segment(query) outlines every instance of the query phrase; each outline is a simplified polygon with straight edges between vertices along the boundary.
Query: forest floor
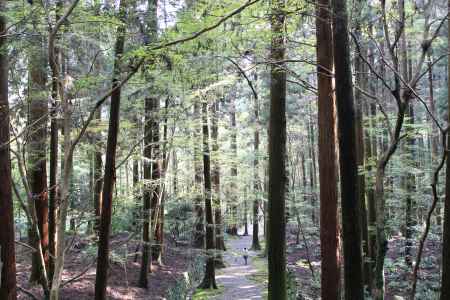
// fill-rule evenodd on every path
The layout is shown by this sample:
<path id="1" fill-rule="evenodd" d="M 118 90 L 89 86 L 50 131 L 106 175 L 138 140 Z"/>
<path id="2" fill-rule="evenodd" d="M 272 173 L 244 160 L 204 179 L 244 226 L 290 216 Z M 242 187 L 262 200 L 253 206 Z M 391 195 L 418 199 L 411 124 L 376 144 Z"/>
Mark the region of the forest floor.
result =
<path id="1" fill-rule="evenodd" d="M 148 289 L 137 288 L 140 268 L 140 255 L 136 263 L 134 261 L 137 242 L 130 239 L 127 233 L 112 236 L 110 262 L 108 285 L 108 299 L 118 300 L 137 299 L 150 299 L 155 300 L 164 299 L 167 289 L 180 279 L 187 268 L 189 257 L 185 248 L 174 248 L 167 238 L 166 241 L 168 246 L 163 257 L 163 265 L 153 265 L 152 271 L 149 275 L 149 285 Z M 84 238 L 75 238 L 66 256 L 65 269 L 63 273 L 63 282 L 83 273 L 82 277 L 62 287 L 60 297 L 65 300 L 81 300 L 94 298 L 95 275 L 96 265 L 93 259 L 96 255 L 97 248 L 92 240 Z M 17 253 L 18 285 L 35 295 L 38 299 L 42 299 L 42 290 L 40 286 L 31 286 L 28 281 L 31 262 L 29 249 L 18 246 Z M 30 299 L 30 297 L 19 291 L 19 299 Z"/>
<path id="2" fill-rule="evenodd" d="M 169 238 L 165 238 L 167 245 L 162 266 L 154 265 L 149 276 L 149 288 L 145 290 L 137 287 L 140 268 L 140 255 L 135 263 L 134 261 L 137 242 L 130 238 L 127 232 L 112 236 L 108 288 L 108 298 L 117 300 L 138 299 L 150 299 L 155 300 L 164 299 L 167 293 L 167 289 L 183 278 L 192 257 L 188 247 L 174 247 Z M 267 259 L 262 257 L 260 252 L 249 251 L 248 265 L 245 265 L 242 255 L 243 248 L 251 248 L 252 235 L 250 236 L 228 237 L 227 242 L 227 251 L 222 255 L 227 267 L 216 271 L 216 278 L 219 289 L 193 298 L 197 300 L 211 299 L 216 300 L 242 300 L 265 299 L 267 294 Z M 288 227 L 287 263 L 290 273 L 294 276 L 301 295 L 298 299 L 320 299 L 320 242 L 316 227 L 312 226 L 304 228 L 305 237 L 296 242 L 296 234 Z M 81 277 L 65 285 L 61 290 L 61 299 L 68 300 L 94 299 L 96 245 L 89 237 L 76 237 L 72 241 L 66 257 L 65 269 L 63 273 L 63 283 L 81 274 Z M 392 234 L 389 239 L 389 248 L 385 264 L 386 286 L 386 300 L 407 298 L 411 281 L 411 267 L 405 263 L 404 254 L 405 239 L 400 234 Z M 430 233 L 424 251 L 418 283 L 417 299 L 434 299 L 439 287 L 441 251 L 440 233 Z M 35 295 L 37 299 L 42 298 L 42 289 L 38 286 L 31 286 L 28 281 L 31 262 L 30 249 L 17 245 L 17 253 L 18 285 Z M 31 299 L 22 292 L 19 292 L 19 299 Z M 412 248 L 413 259 L 415 259 L 416 247 Z"/>

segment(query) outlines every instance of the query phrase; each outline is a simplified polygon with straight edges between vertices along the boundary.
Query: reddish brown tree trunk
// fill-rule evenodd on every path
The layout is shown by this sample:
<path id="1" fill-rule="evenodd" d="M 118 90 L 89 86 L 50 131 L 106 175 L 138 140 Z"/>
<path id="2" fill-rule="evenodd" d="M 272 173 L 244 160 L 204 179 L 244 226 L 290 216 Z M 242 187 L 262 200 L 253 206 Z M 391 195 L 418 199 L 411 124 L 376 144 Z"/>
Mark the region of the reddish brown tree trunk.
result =
<path id="1" fill-rule="evenodd" d="M 15 242 L 14 223 L 14 215 L 12 194 L 12 190 L 10 148 L 9 146 L 10 136 L 9 132 L 10 124 L 8 94 L 8 66 L 7 47 L 6 35 L 0 36 L 0 133 L 0 267 L 0 299 L 9 300 L 13 300 L 17 299 L 16 288 Z M 0 0 L 0 32 L 5 32 L 6 28 L 6 20 L 4 14 L 6 12 L 5 1 Z"/>
<path id="2" fill-rule="evenodd" d="M 205 213 L 206 221 L 206 253 L 207 251 L 206 265 L 204 277 L 200 287 L 204 289 L 217 288 L 215 277 L 215 261 L 213 252 L 215 247 L 214 230 L 214 225 L 212 204 L 211 197 L 211 181 L 210 160 L 209 141 L 208 118 L 207 114 L 208 106 L 207 102 L 202 102 L 202 122 L 203 144 L 203 158 L 204 180 Z"/>
<path id="3" fill-rule="evenodd" d="M 118 26 L 115 47 L 115 58 L 114 62 L 112 86 L 113 91 L 111 95 L 110 116 L 106 152 L 102 207 L 97 263 L 95 289 L 95 300 L 106 300 L 106 292 L 108 275 L 109 261 L 109 246 L 111 226 L 112 203 L 115 178 L 115 166 L 116 158 L 117 138 L 119 129 L 120 113 L 121 88 L 117 86 L 120 84 L 120 59 L 124 51 L 125 38 L 126 10 L 125 4 L 127 0 L 122 0 L 120 3 L 119 13 L 122 23 Z"/>
<path id="4" fill-rule="evenodd" d="M 31 245 L 37 249 L 36 243 L 41 243 L 45 264 L 48 268 L 49 257 L 48 252 L 49 243 L 48 220 L 48 203 L 46 155 L 47 147 L 47 142 L 48 100 L 45 93 L 46 89 L 47 77 L 45 70 L 45 56 L 41 47 L 43 43 L 38 36 L 33 39 L 37 43 L 29 57 L 29 101 L 28 124 L 29 128 L 28 143 L 28 179 L 32 196 L 36 211 L 40 239 L 30 230 Z M 30 282 L 41 282 L 41 270 L 39 270 L 39 254 L 34 252 L 32 256 L 32 266 L 30 278 Z"/>
<path id="5" fill-rule="evenodd" d="M 324 300 L 339 299 L 339 283 L 340 279 L 339 260 L 339 239 L 338 216 L 337 175 L 337 163 L 335 140 L 336 142 L 335 122 L 336 124 L 335 111 L 335 100 L 333 90 L 332 74 L 333 66 L 332 37 L 331 21 L 329 12 L 330 6 L 329 0 L 319 0 L 317 4 L 317 17 L 316 22 L 318 75 L 318 98 L 319 158 L 320 202 L 320 230 L 322 267 L 321 278 L 321 295 Z"/>
<path id="6" fill-rule="evenodd" d="M 358 170 L 357 165 L 355 115 L 352 76 L 350 60 L 350 52 L 348 32 L 348 21 L 346 0 L 336 0 L 332 1 L 333 11 L 333 42 L 336 88 L 336 95 L 339 141 L 339 152 L 341 191 L 341 206 L 343 234 L 344 266 L 345 299 L 349 300 L 360 299 L 364 299 L 361 244 L 361 227 L 360 210 L 361 206 L 357 194 L 357 178 Z"/>

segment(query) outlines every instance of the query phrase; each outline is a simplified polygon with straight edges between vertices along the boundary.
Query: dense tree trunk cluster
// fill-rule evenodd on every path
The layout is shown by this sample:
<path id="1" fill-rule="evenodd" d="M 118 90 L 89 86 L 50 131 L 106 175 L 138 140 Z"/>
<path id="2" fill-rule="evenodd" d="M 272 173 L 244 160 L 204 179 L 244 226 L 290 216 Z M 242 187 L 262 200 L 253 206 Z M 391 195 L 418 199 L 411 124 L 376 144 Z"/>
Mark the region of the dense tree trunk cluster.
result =
<path id="1" fill-rule="evenodd" d="M 226 280 L 227 268 L 252 273 L 247 279 L 262 290 L 260 278 L 267 279 L 268 300 L 311 298 L 334 299 L 385 299 L 393 297 L 450 299 L 450 111 L 450 60 L 448 56 L 450 0 L 422 1 L 403 0 L 375 1 L 322 0 L 297 2 L 283 0 L 207 1 L 106 1 L 27 1 L 22 3 L 0 0 L 0 299 L 13 300 L 21 293 L 35 299 L 66 299 L 71 284 L 82 280 L 80 295 L 101 300 L 120 295 L 117 278 L 140 288 L 132 291 L 150 298 L 160 291 L 160 280 L 168 278 L 166 296 L 181 298 L 197 289 L 208 298 L 223 292 L 225 298 L 230 297 Z M 320 290 L 315 287 L 320 264 Z M 217 268 L 224 268 L 224 276 L 216 276 Z"/>

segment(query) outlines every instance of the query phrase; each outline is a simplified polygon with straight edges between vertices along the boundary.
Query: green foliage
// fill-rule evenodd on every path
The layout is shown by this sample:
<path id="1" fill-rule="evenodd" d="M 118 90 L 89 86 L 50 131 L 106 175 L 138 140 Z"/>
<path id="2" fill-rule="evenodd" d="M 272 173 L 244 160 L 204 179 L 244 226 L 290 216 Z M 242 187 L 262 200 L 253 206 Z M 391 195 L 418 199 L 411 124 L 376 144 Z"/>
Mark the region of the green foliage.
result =
<path id="1" fill-rule="evenodd" d="M 187 271 L 183 273 L 183 277 L 176 282 L 174 286 L 170 287 L 167 292 L 167 300 L 177 300 L 186 299 L 196 287 L 202 279 L 204 270 L 203 266 L 205 262 L 203 257 L 197 256 L 192 260 L 190 262 Z"/>
<path id="2" fill-rule="evenodd" d="M 176 204 L 171 206 L 167 212 L 166 217 L 166 221 L 167 229 L 171 236 L 177 240 L 181 240 L 189 242 L 192 235 L 193 230 L 195 221 L 193 213 L 193 205 L 189 202 L 175 202 Z"/>

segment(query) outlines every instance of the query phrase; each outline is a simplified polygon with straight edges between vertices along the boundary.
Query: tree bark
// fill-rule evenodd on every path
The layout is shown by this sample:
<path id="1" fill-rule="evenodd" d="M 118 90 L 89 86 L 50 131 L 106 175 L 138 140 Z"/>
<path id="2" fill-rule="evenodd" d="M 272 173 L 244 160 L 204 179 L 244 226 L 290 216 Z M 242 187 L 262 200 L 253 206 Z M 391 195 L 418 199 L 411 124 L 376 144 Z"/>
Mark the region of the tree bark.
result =
<path id="1" fill-rule="evenodd" d="M 434 117 L 436 115 L 436 109 L 434 93 L 434 89 L 433 66 L 433 55 L 429 53 L 428 58 L 428 71 L 429 93 L 429 103 L 430 111 Z M 427 118 L 431 123 L 432 128 L 430 140 L 431 147 L 431 163 L 435 162 L 438 158 L 439 140 L 439 134 L 438 129 L 436 125 L 431 118 Z M 439 227 L 442 226 L 441 200 L 436 205 L 436 223 Z"/>
<path id="2" fill-rule="evenodd" d="M 142 201 L 140 185 L 139 166 L 139 161 L 136 159 L 134 159 L 133 162 L 132 178 L 133 184 L 133 197 L 135 200 L 135 205 L 133 215 L 133 222 L 132 226 L 135 233 L 140 233 L 142 225 L 141 224 L 141 201 Z M 141 245 L 138 243 L 135 249 L 134 263 L 136 263 L 138 259 L 139 249 Z"/>
<path id="3" fill-rule="evenodd" d="M 49 257 L 48 252 L 49 247 L 48 214 L 47 166 L 46 168 L 47 156 L 47 144 L 48 100 L 46 94 L 47 75 L 45 70 L 46 60 L 44 53 L 43 42 L 39 35 L 33 38 L 36 44 L 31 50 L 29 58 L 29 98 L 28 127 L 30 131 L 28 135 L 28 179 L 37 215 L 40 240 L 38 236 L 34 235 L 32 230 L 30 230 L 30 244 L 37 249 L 37 243 L 41 243 L 45 264 L 48 268 Z M 39 265 L 39 254 L 33 251 L 32 260 L 32 266 L 30 278 L 30 283 L 38 282 L 42 283 L 41 272 Z"/>
<path id="4" fill-rule="evenodd" d="M 148 288 L 148 272 L 151 272 L 152 264 L 152 249 L 153 227 L 152 225 L 156 215 L 155 212 L 157 201 L 155 203 L 154 196 L 158 197 L 159 188 L 157 191 L 152 180 L 160 169 L 152 170 L 159 162 L 152 162 L 153 156 L 153 147 L 152 143 L 154 139 L 153 135 L 157 135 L 157 139 L 159 142 L 159 125 L 154 129 L 154 121 L 155 113 L 154 108 L 157 103 L 159 109 L 159 100 L 151 97 L 146 97 L 144 107 L 145 113 L 144 136 L 144 184 L 143 207 L 143 240 L 142 259 L 139 280 L 139 286 L 143 288 Z M 144 23 L 144 43 L 147 44 L 151 41 L 155 41 L 157 37 L 157 20 L 156 16 L 157 4 L 157 0 L 148 1 L 147 17 Z M 148 81 L 153 82 L 152 76 L 145 76 Z M 155 89 L 150 89 L 149 93 L 154 93 Z"/>
<path id="5" fill-rule="evenodd" d="M 261 192 L 261 184 L 259 174 L 259 156 L 260 134 L 259 104 L 258 98 L 255 95 L 254 100 L 254 111 L 255 123 L 256 123 L 254 131 L 254 154 L 255 156 L 253 162 L 253 174 L 254 180 L 253 187 L 254 191 L 253 212 L 253 224 L 252 241 L 252 245 L 251 249 L 256 251 L 261 250 L 259 239 L 259 212 Z M 255 76 L 254 80 L 256 83 L 257 77 L 257 73 L 255 70 Z"/>
<path id="6" fill-rule="evenodd" d="M 237 133 L 236 114 L 235 93 L 232 93 L 230 100 L 230 119 L 231 135 L 230 133 L 231 141 L 231 146 L 232 158 L 230 174 L 231 173 L 230 193 L 230 197 L 229 212 L 231 215 L 228 228 L 227 233 L 231 235 L 238 235 L 238 218 L 237 214 L 238 198 L 237 177 L 238 173 L 237 164 Z"/>
<path id="7" fill-rule="evenodd" d="M 172 185 L 173 191 L 173 195 L 176 197 L 177 197 L 178 191 L 178 163 L 177 158 L 176 149 L 173 150 L 172 159 L 173 178 Z"/>
<path id="8" fill-rule="evenodd" d="M 316 155 L 315 146 L 316 148 L 315 137 L 313 119 L 310 105 L 308 105 L 308 119 L 307 124 L 308 132 L 309 166 L 308 170 L 309 172 L 309 182 L 310 194 L 311 216 L 311 220 L 314 225 L 318 224 L 317 223 L 316 211 L 317 201 L 316 196 L 317 178 Z"/>
<path id="9" fill-rule="evenodd" d="M 49 174 L 49 203 L 48 201 L 49 208 L 48 225 L 49 237 L 49 267 L 48 271 L 50 279 L 53 278 L 55 261 L 54 260 L 56 253 L 56 226 L 58 214 L 58 190 L 57 186 L 58 164 L 58 139 L 59 132 L 57 120 L 57 112 L 56 110 L 58 106 L 59 96 L 59 81 L 58 74 L 54 74 L 54 70 L 52 70 L 52 90 L 51 94 L 52 98 L 50 118 L 51 118 L 50 131 L 50 151 Z M 55 64 L 61 65 L 61 51 L 56 45 L 54 51 L 54 56 L 56 60 Z M 62 1 L 57 1 L 55 9 L 55 19 L 59 20 L 60 16 L 60 12 L 62 9 Z"/>
<path id="10" fill-rule="evenodd" d="M 159 258 L 159 263 L 162 264 L 162 257 L 164 254 L 165 247 L 164 246 L 164 239 L 165 209 L 165 204 L 167 197 L 167 184 L 166 178 L 168 169 L 169 161 L 168 136 L 168 116 L 169 102 L 170 98 L 166 97 L 165 101 L 164 110 L 163 133 L 163 139 L 162 141 L 163 145 L 161 161 L 162 161 L 161 165 L 160 184 L 161 191 L 160 195 L 161 199 L 160 202 L 160 206 L 158 218 L 158 222 L 159 226 L 157 227 L 158 233 L 155 235 L 160 238 L 158 240 L 160 249 Z"/>
<path id="11" fill-rule="evenodd" d="M 367 208 L 368 230 L 368 252 L 370 269 L 372 275 L 375 259 L 376 233 L 375 229 L 376 225 L 376 211 L 375 194 L 374 183 L 372 180 L 367 188 Z M 368 133 L 366 143 L 366 158 L 374 161 L 378 161 L 377 148 L 377 136 L 373 133 Z M 370 115 L 370 131 L 373 132 L 377 127 L 376 117 L 377 113 L 376 104 L 373 100 L 368 105 L 369 112 L 366 114 Z M 375 55 L 375 50 L 371 47 L 369 50 L 369 63 L 373 66 L 375 61 L 374 57 Z M 371 179 L 374 176 L 375 170 L 372 163 L 367 163 L 367 171 Z M 369 81 L 369 89 L 372 94 L 375 94 L 377 89 L 375 82 Z M 372 289 L 372 278 L 370 278 L 371 284 L 369 288 Z M 372 33 L 372 27 L 369 28 L 370 32 Z"/>
<path id="12" fill-rule="evenodd" d="M 412 265 L 412 257 L 411 253 L 413 229 L 413 207 L 414 205 L 412 197 L 415 191 L 415 176 L 409 170 L 402 179 L 403 181 L 406 194 L 405 209 L 405 247 L 404 251 L 405 261 L 406 265 Z M 403 78 L 409 82 L 412 79 L 409 71 L 408 56 L 405 30 L 401 28 L 396 29 L 401 32 L 399 43 L 400 70 Z M 408 136 L 406 146 L 404 148 L 407 160 L 406 158 L 407 170 L 411 169 L 415 156 L 415 140 L 413 136 Z M 406 26 L 405 21 L 405 0 L 398 0 L 398 10 L 401 22 L 398 26 Z M 409 117 L 408 122 L 410 125 L 414 125 L 414 109 L 412 103 L 408 103 L 408 107 L 406 111 L 407 116 Z M 406 127 L 406 131 L 411 135 L 412 131 L 411 127 Z"/>
<path id="13" fill-rule="evenodd" d="M 0 36 L 0 133 L 0 299 L 13 300 L 17 299 L 16 286 L 15 237 L 14 228 L 14 211 L 13 207 L 11 169 L 10 149 L 9 145 L 10 139 L 10 135 L 9 131 L 10 127 L 9 104 L 8 99 L 8 65 L 7 44 L 6 35 Z M 5 4 L 6 0 L 0 0 L 0 32 L 5 32 L 6 28 L 6 19 L 4 15 L 6 11 Z"/>
<path id="14" fill-rule="evenodd" d="M 244 196 L 244 200 L 243 198 L 244 204 L 244 231 L 243 236 L 248 236 L 248 213 L 247 198 L 247 194 L 245 191 Z"/>
<path id="15" fill-rule="evenodd" d="M 357 185 L 358 187 L 357 194 L 361 208 L 361 223 L 363 250 L 363 255 L 364 285 L 370 289 L 371 283 L 371 274 L 372 272 L 370 264 L 368 242 L 369 237 L 368 226 L 368 217 L 366 205 L 366 192 L 365 175 L 359 171 L 366 169 L 365 168 L 365 151 L 363 119 L 364 96 L 360 89 L 367 90 L 368 81 L 366 69 L 361 56 L 365 57 L 367 52 L 365 47 L 361 47 L 358 54 L 357 52 L 354 59 L 355 73 L 355 83 L 357 87 L 355 91 L 356 111 L 355 115 L 356 129 L 356 145 L 357 151 L 358 181 Z M 354 31 L 357 39 L 361 40 L 362 34 L 363 6 L 365 1 L 357 1 L 356 18 Z"/>
<path id="16" fill-rule="evenodd" d="M 224 240 L 223 223 L 221 207 L 220 172 L 219 150 L 218 131 L 218 123 L 219 105 L 219 101 L 216 101 L 212 106 L 212 124 L 211 128 L 212 148 L 213 167 L 212 172 L 212 179 L 214 194 L 213 200 L 215 219 L 215 236 L 216 248 L 219 252 L 216 258 L 217 265 L 223 264 L 222 257 L 220 251 L 224 251 L 226 250 Z"/>
<path id="17" fill-rule="evenodd" d="M 94 171 L 93 169 L 94 177 L 94 187 L 93 198 L 95 218 L 95 222 L 94 229 L 97 234 L 100 228 L 101 213 L 102 203 L 102 192 L 103 182 L 102 165 L 103 167 L 102 158 L 102 146 L 100 141 L 101 135 L 97 134 L 94 138 Z M 95 118 L 96 122 L 101 123 L 101 109 L 99 108 L 95 114 Z"/>
<path id="18" fill-rule="evenodd" d="M 71 132 L 72 124 L 71 115 L 72 111 L 68 96 L 64 98 L 63 82 L 58 80 L 59 96 L 63 118 L 63 122 L 64 146 L 63 150 L 64 154 L 64 163 L 61 164 L 62 170 L 61 175 L 60 196 L 57 194 L 59 199 L 58 204 L 59 209 L 56 221 L 56 248 L 54 264 L 54 275 L 48 280 L 51 281 L 49 296 L 50 300 L 55 300 L 59 299 L 59 293 L 64 265 L 65 251 L 65 228 L 69 204 L 69 191 L 70 181 L 72 173 L 74 149 L 79 140 L 74 143 L 71 140 Z M 52 71 L 53 78 L 60 78 L 60 74 L 64 74 L 66 70 L 60 71 L 64 66 L 64 62 L 60 68 L 54 53 L 56 36 L 59 30 L 78 4 L 80 0 L 74 0 L 68 9 L 52 28 L 49 34 L 48 43 L 48 62 Z M 44 280 L 47 281 L 47 275 Z"/>
<path id="19" fill-rule="evenodd" d="M 364 299 L 362 264 L 361 241 L 361 225 L 360 210 L 361 206 L 357 194 L 357 177 L 358 171 L 357 164 L 355 116 L 354 101 L 348 32 L 348 22 L 346 0 L 333 0 L 333 42 L 335 70 L 337 111 L 338 123 L 339 147 L 339 156 L 341 183 L 341 206 L 343 234 L 344 266 L 345 300 Z"/>
<path id="20" fill-rule="evenodd" d="M 142 215 L 143 224 L 142 239 L 143 244 L 142 249 L 142 259 L 139 280 L 139 286 L 143 288 L 148 288 L 148 272 L 151 271 L 151 258 L 150 254 L 151 244 L 150 236 L 151 228 L 151 217 L 150 219 L 152 203 L 152 185 L 150 184 L 152 177 L 152 166 L 151 162 L 152 154 L 152 147 L 153 133 L 152 128 L 153 99 L 149 98 L 145 98 L 144 111 L 145 111 L 144 132 L 144 148 L 143 153 L 144 173 L 143 171 L 144 179 L 143 208 Z"/>
<path id="21" fill-rule="evenodd" d="M 271 38 L 270 59 L 274 62 L 271 66 L 270 73 L 270 104 L 269 139 L 269 190 L 268 199 L 269 205 L 268 214 L 269 222 L 268 231 L 270 239 L 268 247 L 268 267 L 269 271 L 268 294 L 268 300 L 287 300 L 286 281 L 286 230 L 285 199 L 287 179 L 286 172 L 286 75 L 283 62 L 285 56 L 285 25 L 286 18 L 284 10 L 285 6 L 285 0 L 276 0 L 271 3 L 271 14 L 270 18 L 271 30 Z"/>
<path id="22" fill-rule="evenodd" d="M 161 257 L 162 237 L 160 217 L 161 212 L 161 196 L 162 198 L 161 189 L 161 155 L 160 148 L 159 119 L 160 101 L 156 98 L 151 98 L 151 136 L 152 140 L 151 153 L 152 168 L 151 175 L 151 223 L 152 223 L 151 227 L 153 240 L 156 244 L 152 244 L 152 260 L 154 261 L 161 262 Z"/>
<path id="23" fill-rule="evenodd" d="M 194 130 L 194 182 L 195 189 L 194 191 L 195 195 L 194 202 L 195 224 L 193 240 L 193 247 L 196 248 L 201 249 L 205 247 L 204 224 L 204 214 L 201 194 L 202 186 L 201 188 L 202 180 L 202 170 L 200 158 L 200 150 L 199 146 L 197 142 L 201 137 L 201 132 L 202 128 L 198 124 L 194 124 L 195 127 Z M 200 117 L 200 108 L 199 103 L 195 102 L 194 105 L 194 118 L 199 119 Z"/>
<path id="24" fill-rule="evenodd" d="M 106 152 L 103 192 L 102 210 L 99 237 L 99 241 L 97 263 L 95 289 L 95 300 L 106 300 L 106 292 L 108 275 L 109 261 L 109 245 L 111 226 L 112 202 L 115 178 L 115 164 L 116 158 L 117 138 L 119 129 L 120 113 L 121 88 L 117 86 L 120 84 L 120 60 L 124 50 L 126 27 L 126 6 L 127 0 L 121 0 L 119 10 L 119 17 L 122 22 L 117 29 L 117 36 L 115 46 L 115 56 L 114 61 L 112 87 L 113 91 L 111 95 L 110 116 Z"/>
<path id="25" fill-rule="evenodd" d="M 446 183 L 445 188 L 444 211 L 443 237 L 442 252 L 442 268 L 441 291 L 440 300 L 450 299 L 450 160 L 447 154 L 446 169 Z M 450 92 L 448 95 L 448 121 L 450 124 Z M 450 144 L 450 133 L 447 132 L 447 148 Z M 448 78 L 450 78 L 450 60 L 449 58 L 447 72 L 448 70 Z M 449 30 L 447 39 L 450 43 L 450 30 Z M 450 0 L 448 2 L 448 12 L 450 12 Z M 447 83 L 450 91 L 450 79 Z M 450 18 L 447 23 L 450 27 Z"/>
<path id="26" fill-rule="evenodd" d="M 204 289 L 211 289 L 209 288 L 217 289 L 215 277 L 215 267 L 214 250 L 215 246 L 214 229 L 213 213 L 211 197 L 211 181 L 210 160 L 209 141 L 208 118 L 208 104 L 205 102 L 202 103 L 202 122 L 203 144 L 203 158 L 204 180 L 204 193 L 206 225 L 206 265 L 204 277 L 200 287 Z"/>
<path id="27" fill-rule="evenodd" d="M 319 149 L 319 169 L 320 191 L 320 231 L 322 268 L 321 277 L 321 295 L 324 300 L 338 299 L 340 294 L 339 291 L 340 273 L 339 258 L 339 237 L 337 179 L 336 132 L 336 118 L 335 99 L 333 89 L 333 80 L 332 76 L 333 64 L 332 33 L 330 13 L 330 0 L 319 0 L 316 5 L 317 17 L 316 22 L 318 77 L 318 121 L 319 135 L 318 139 Z"/>

